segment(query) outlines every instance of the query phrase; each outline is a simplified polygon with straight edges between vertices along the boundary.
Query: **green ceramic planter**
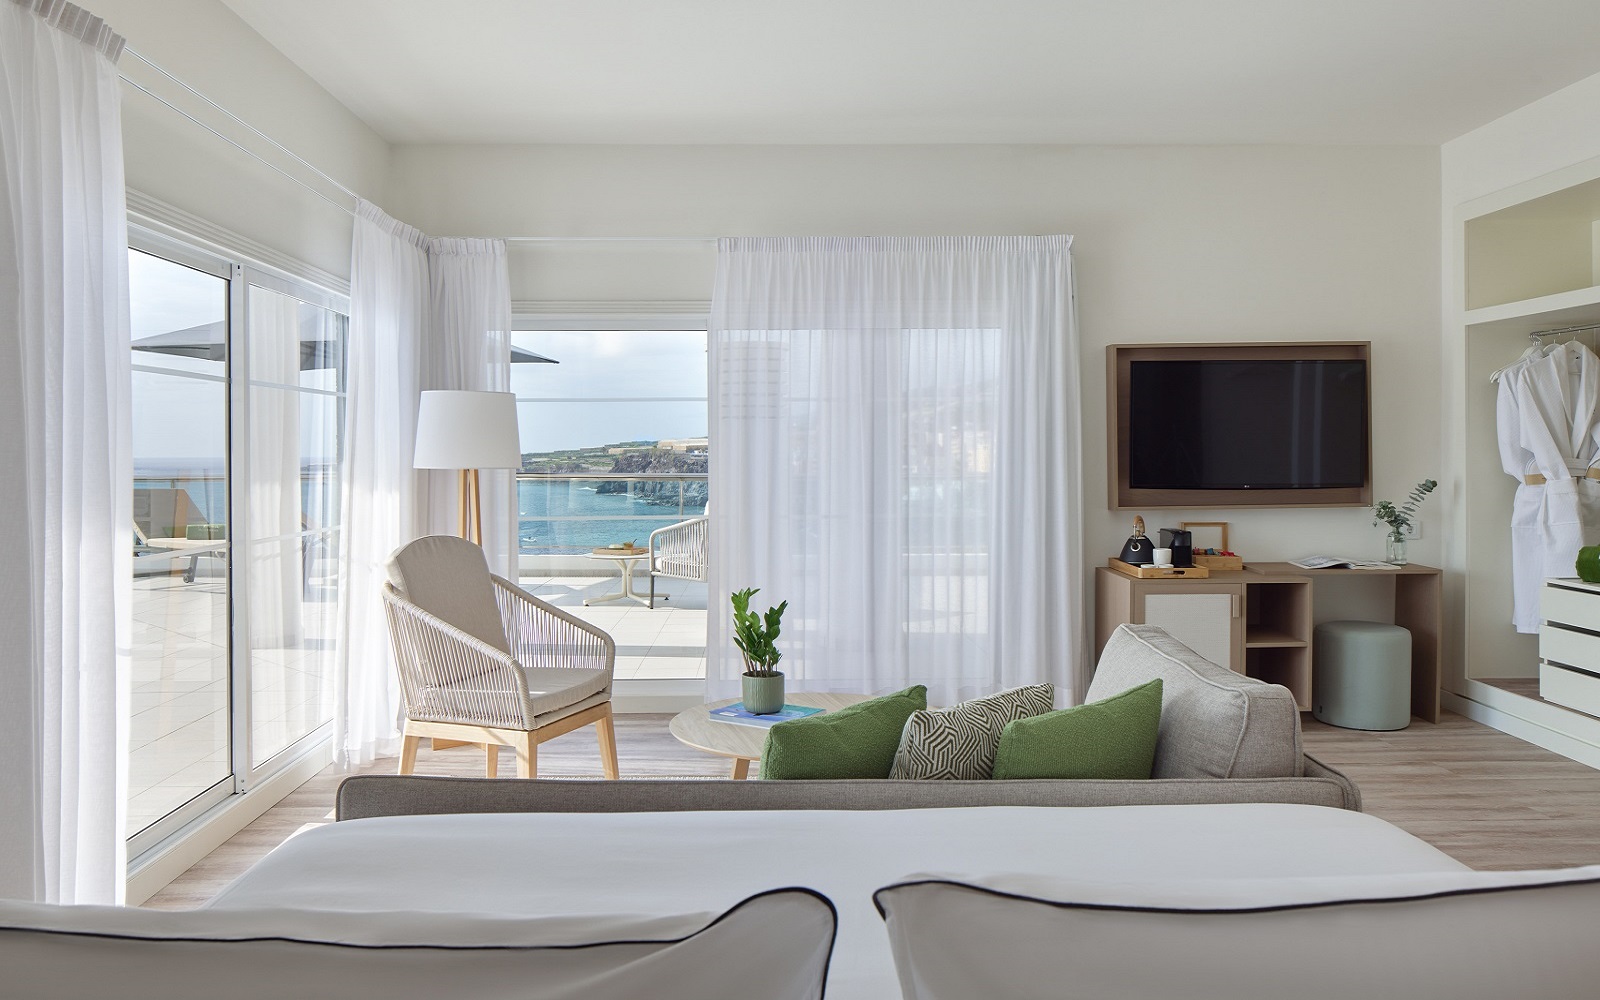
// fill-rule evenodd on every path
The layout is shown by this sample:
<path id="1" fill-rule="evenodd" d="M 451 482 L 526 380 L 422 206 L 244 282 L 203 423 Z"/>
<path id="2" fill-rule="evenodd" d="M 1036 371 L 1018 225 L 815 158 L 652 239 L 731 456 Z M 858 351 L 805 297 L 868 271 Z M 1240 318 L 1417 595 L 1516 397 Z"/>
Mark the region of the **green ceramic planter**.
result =
<path id="1" fill-rule="evenodd" d="M 785 698 L 784 673 L 778 672 L 770 676 L 751 675 L 747 673 L 742 675 L 742 686 L 743 704 L 746 711 L 758 715 L 775 714 L 783 708 Z"/>
<path id="2" fill-rule="evenodd" d="M 1576 572 L 1580 579 L 1588 583 L 1600 583 L 1600 546 L 1587 546 L 1580 548 L 1576 561 Z"/>

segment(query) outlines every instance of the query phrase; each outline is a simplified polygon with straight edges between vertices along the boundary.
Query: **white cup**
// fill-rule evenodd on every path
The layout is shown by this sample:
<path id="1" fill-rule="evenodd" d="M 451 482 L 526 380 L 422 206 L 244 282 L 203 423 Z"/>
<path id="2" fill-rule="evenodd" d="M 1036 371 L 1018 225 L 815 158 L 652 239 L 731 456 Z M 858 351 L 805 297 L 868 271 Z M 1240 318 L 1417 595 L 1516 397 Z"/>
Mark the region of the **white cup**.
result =
<path id="1" fill-rule="evenodd" d="M 1154 548 L 1153 553 L 1154 565 L 1159 568 L 1167 568 L 1173 565 L 1171 548 Z"/>

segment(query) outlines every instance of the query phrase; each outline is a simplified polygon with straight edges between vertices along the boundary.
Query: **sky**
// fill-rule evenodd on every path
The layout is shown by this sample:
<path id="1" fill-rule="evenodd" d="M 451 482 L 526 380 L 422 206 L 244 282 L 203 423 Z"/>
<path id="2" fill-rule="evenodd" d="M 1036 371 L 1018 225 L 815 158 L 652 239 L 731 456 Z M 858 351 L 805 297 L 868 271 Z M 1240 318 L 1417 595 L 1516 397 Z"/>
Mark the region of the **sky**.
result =
<path id="1" fill-rule="evenodd" d="M 706 340 L 704 332 L 659 331 L 587 332 L 517 332 L 512 342 L 561 363 L 513 365 L 510 385 L 519 398 L 521 451 L 531 453 L 594 447 L 626 441 L 706 436 Z M 221 383 L 136 371 L 134 381 L 134 459 L 181 459 L 220 464 L 228 420 Z M 131 327 L 134 339 L 224 320 L 227 314 L 227 280 L 147 254 L 130 250 Z M 224 374 L 223 363 L 146 351 L 134 351 L 134 364 L 175 373 Z M 319 456 L 327 450 L 327 416 L 301 421 L 301 454 Z M 323 397 L 305 396 L 306 407 L 321 406 Z M 255 288 L 251 295 L 277 293 Z"/>

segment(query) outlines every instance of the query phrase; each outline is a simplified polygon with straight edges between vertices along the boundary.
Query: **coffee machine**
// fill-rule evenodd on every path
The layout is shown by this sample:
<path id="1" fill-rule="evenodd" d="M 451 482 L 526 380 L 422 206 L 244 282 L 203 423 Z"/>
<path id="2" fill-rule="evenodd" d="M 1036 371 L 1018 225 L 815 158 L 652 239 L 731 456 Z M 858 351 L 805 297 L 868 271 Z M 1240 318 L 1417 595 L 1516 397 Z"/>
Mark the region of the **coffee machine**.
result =
<path id="1" fill-rule="evenodd" d="M 1160 532 L 1162 540 L 1162 548 L 1170 549 L 1172 554 L 1172 564 L 1176 567 L 1190 567 L 1194 566 L 1193 553 L 1192 531 L 1184 529 L 1173 529 L 1161 528 Z"/>

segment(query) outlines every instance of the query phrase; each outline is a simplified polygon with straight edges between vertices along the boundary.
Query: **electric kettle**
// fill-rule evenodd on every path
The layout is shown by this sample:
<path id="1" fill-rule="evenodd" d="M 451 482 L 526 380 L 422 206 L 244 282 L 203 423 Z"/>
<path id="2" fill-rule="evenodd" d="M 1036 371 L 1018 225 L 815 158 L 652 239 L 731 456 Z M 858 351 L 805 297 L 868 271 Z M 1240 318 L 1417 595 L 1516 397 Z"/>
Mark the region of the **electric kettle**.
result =
<path id="1" fill-rule="evenodd" d="M 1124 544 L 1119 559 L 1124 562 L 1136 566 L 1149 565 L 1153 563 L 1153 547 L 1149 538 L 1145 536 L 1146 527 L 1142 516 L 1136 516 L 1134 520 L 1133 533 Z"/>

